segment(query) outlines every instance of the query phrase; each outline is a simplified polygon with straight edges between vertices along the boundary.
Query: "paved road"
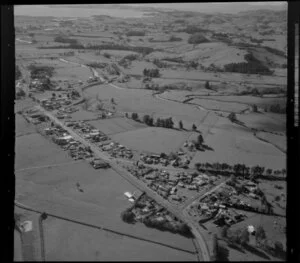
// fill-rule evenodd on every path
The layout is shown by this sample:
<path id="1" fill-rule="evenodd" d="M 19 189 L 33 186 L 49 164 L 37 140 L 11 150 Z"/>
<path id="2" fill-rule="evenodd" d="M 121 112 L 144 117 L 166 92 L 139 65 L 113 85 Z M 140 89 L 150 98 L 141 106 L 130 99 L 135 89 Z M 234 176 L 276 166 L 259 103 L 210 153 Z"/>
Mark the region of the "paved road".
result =
<path id="1" fill-rule="evenodd" d="M 210 259 L 209 251 L 203 238 L 199 232 L 200 229 L 196 227 L 196 224 L 192 222 L 192 219 L 186 214 L 185 214 L 172 205 L 151 189 L 146 186 L 143 182 L 136 178 L 132 175 L 125 169 L 119 166 L 116 161 L 99 150 L 96 146 L 89 142 L 84 139 L 75 132 L 69 127 L 68 127 L 58 119 L 49 112 L 44 109 L 40 106 L 37 106 L 37 108 L 52 120 L 66 130 L 74 139 L 79 141 L 84 145 L 90 147 L 94 154 L 111 164 L 112 169 L 133 185 L 140 190 L 144 192 L 151 198 L 161 205 L 166 209 L 184 222 L 186 222 L 190 227 L 196 239 L 198 246 L 201 250 L 198 250 L 199 258 L 204 261 L 209 261 Z"/>

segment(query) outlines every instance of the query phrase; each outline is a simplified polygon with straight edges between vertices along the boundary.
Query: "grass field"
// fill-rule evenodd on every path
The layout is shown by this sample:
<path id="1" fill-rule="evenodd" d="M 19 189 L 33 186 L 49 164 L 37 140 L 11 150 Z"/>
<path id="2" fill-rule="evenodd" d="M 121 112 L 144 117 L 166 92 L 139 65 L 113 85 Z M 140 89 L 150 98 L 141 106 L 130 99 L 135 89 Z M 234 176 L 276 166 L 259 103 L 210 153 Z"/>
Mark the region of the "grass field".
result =
<path id="1" fill-rule="evenodd" d="M 228 102 L 224 102 L 212 100 L 209 99 L 211 98 L 206 98 L 200 99 L 198 98 L 193 100 L 190 102 L 198 104 L 203 107 L 210 110 L 214 110 L 228 112 L 233 112 L 237 113 L 247 109 L 248 108 L 247 105 L 239 104 L 241 103 Z"/>
<path id="2" fill-rule="evenodd" d="M 272 116 L 271 114 L 257 113 L 250 113 L 248 114 L 237 114 L 237 119 L 243 122 L 247 126 L 251 128 L 261 129 L 272 132 L 278 132 L 285 133 L 286 129 L 286 115 L 280 114 L 274 114 L 279 116 Z"/>
<path id="3" fill-rule="evenodd" d="M 91 97 L 98 97 L 98 93 L 101 100 L 111 100 L 112 97 L 117 102 L 116 109 L 123 112 L 136 112 L 140 115 L 148 114 L 151 115 L 156 113 L 163 116 L 175 117 L 179 119 L 191 121 L 198 121 L 202 120 L 206 113 L 200 111 L 193 106 L 189 105 L 179 104 L 176 102 L 167 101 L 162 99 L 156 98 L 151 95 L 152 92 L 147 90 L 140 90 L 118 89 L 114 87 L 106 85 L 98 85 L 90 88 L 86 90 L 86 94 Z"/>
<path id="4" fill-rule="evenodd" d="M 285 164 L 286 156 L 280 151 L 272 145 L 261 141 L 256 138 L 250 132 L 243 128 L 236 127 L 227 123 L 221 124 L 219 123 L 217 127 L 209 129 L 209 131 L 205 137 L 205 143 L 209 146 L 213 148 L 213 151 L 197 152 L 189 167 L 193 167 L 196 162 L 225 162 L 230 164 L 243 163 L 250 166 L 259 165 L 274 169 L 280 169 L 285 168 Z"/>
<path id="5" fill-rule="evenodd" d="M 197 256 L 151 243 L 142 241 L 111 233 L 81 226 L 76 224 L 55 219 L 49 218 L 49 220 L 47 219 L 44 224 L 46 240 L 46 258 L 53 261 L 60 260 L 69 260 L 80 261 L 84 260 L 91 261 L 146 261 L 160 260 L 158 261 L 195 261 Z"/>
<path id="6" fill-rule="evenodd" d="M 140 151 L 147 151 L 157 153 L 163 152 L 167 153 L 178 150 L 179 147 L 181 147 L 185 140 L 188 138 L 189 134 L 188 132 L 182 132 L 174 130 L 160 128 L 148 127 L 150 128 L 141 129 L 122 133 L 112 136 L 113 140 L 115 140 L 124 145 L 132 149 Z"/>
<path id="7" fill-rule="evenodd" d="M 63 151 L 56 145 L 49 140 L 45 139 L 44 137 L 37 133 L 26 135 L 16 138 L 15 151 L 16 151 L 15 162 L 15 168 L 16 170 L 34 166 L 38 166 L 61 163 L 70 162 L 74 159 L 72 159 L 67 154 L 67 153 Z"/>
<path id="8" fill-rule="evenodd" d="M 128 131 L 147 127 L 146 125 L 136 122 L 130 119 L 120 118 L 114 118 L 110 119 L 106 119 L 94 121 L 90 121 L 89 123 L 93 126 L 108 135 L 120 133 Z"/>

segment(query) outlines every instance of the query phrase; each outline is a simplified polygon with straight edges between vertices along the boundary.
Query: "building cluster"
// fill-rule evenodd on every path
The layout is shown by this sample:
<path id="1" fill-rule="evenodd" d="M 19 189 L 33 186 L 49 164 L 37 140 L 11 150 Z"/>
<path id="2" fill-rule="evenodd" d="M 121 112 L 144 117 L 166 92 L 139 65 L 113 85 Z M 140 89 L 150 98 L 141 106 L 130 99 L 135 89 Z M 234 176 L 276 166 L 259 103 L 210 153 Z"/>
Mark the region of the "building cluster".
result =
<path id="1" fill-rule="evenodd" d="M 184 168 L 187 169 L 190 162 L 190 160 L 189 160 L 184 152 L 183 152 L 180 151 L 175 154 L 172 154 L 168 155 L 163 153 L 159 155 L 160 154 L 141 154 L 140 156 L 140 160 L 147 164 L 161 164 L 165 166 L 169 165 L 169 164 L 173 166 L 174 167 Z"/>
<path id="2" fill-rule="evenodd" d="M 38 111 L 38 110 L 33 108 L 26 111 L 23 115 L 26 120 L 32 123 L 37 125 L 38 124 L 43 123 L 41 122 L 46 122 L 50 120 L 48 116 L 46 116 Z"/>
<path id="3" fill-rule="evenodd" d="M 100 143 L 109 139 L 106 135 L 97 129 L 96 129 L 91 125 L 83 121 L 75 121 L 71 122 L 67 122 L 66 125 L 67 127 L 71 127 L 80 135 L 85 139 L 90 142 L 93 143 Z"/>
<path id="4" fill-rule="evenodd" d="M 192 205 L 190 212 L 195 216 L 199 216 L 200 218 L 199 223 L 204 223 L 210 220 L 214 220 L 213 223 L 219 226 L 225 225 L 232 225 L 241 221 L 245 219 L 245 214 L 237 212 L 236 210 L 249 211 L 259 211 L 255 207 L 250 204 L 251 200 L 258 199 L 257 195 L 253 193 L 258 186 L 254 183 L 249 181 L 245 183 L 245 187 L 242 189 L 249 189 L 242 193 L 246 194 L 249 202 L 247 202 L 239 197 L 239 193 L 233 187 L 226 185 L 219 189 L 213 193 L 206 196 L 197 204 Z"/>
<path id="5" fill-rule="evenodd" d="M 110 142 L 106 144 L 101 146 L 101 148 L 104 152 L 105 151 L 110 154 L 111 157 L 117 158 L 132 159 L 134 155 L 133 154 L 132 150 L 116 142 Z"/>
<path id="6" fill-rule="evenodd" d="M 180 222 L 175 216 L 171 214 L 165 209 L 156 202 L 145 195 L 142 195 L 136 202 L 132 210 L 132 211 L 135 215 L 135 219 L 138 221 L 143 222 L 147 219 L 151 219 L 152 222 L 163 223 L 168 222 L 172 224 L 180 223 Z"/>
<path id="7" fill-rule="evenodd" d="M 72 100 L 67 96 L 55 97 L 57 96 L 54 96 L 50 97 L 52 98 L 42 99 L 39 101 L 41 106 L 47 110 L 51 111 L 53 110 L 60 109 L 61 107 L 70 105 L 72 102 Z"/>

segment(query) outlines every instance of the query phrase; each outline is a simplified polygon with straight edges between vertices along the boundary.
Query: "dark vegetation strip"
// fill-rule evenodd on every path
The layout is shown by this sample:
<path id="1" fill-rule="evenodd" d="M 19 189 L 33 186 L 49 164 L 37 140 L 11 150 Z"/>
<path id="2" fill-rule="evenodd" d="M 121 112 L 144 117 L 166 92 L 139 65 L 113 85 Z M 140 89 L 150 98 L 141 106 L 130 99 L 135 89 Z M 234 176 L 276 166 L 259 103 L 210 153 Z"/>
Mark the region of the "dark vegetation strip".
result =
<path id="1" fill-rule="evenodd" d="M 91 224 L 60 216 L 54 215 L 55 214 L 46 213 L 49 216 L 66 221 L 77 224 L 83 225 L 88 227 L 93 228 L 100 230 L 103 230 L 109 232 L 114 233 L 118 235 L 124 236 L 135 239 L 147 242 L 152 243 L 163 246 L 173 249 L 192 254 L 197 254 L 197 252 L 193 251 L 191 251 L 176 247 L 166 244 L 160 242 L 154 241 L 139 237 L 124 233 L 110 229 L 103 227 Z M 16 202 L 15 201 L 15 206 L 19 207 L 19 208 L 23 209 L 37 213 L 42 214 L 46 212 L 42 212 L 35 209 L 24 206 Z"/>

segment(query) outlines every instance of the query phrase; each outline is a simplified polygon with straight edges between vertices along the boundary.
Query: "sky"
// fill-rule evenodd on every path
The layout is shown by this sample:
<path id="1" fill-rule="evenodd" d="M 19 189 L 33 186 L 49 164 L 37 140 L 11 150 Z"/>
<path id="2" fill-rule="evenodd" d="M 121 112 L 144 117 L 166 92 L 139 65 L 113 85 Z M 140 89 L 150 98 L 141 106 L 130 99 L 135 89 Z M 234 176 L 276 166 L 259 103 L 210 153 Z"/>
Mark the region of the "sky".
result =
<path id="1" fill-rule="evenodd" d="M 152 4 L 128 4 L 126 5 L 138 6 L 157 7 L 175 9 L 185 11 L 193 11 L 213 13 L 215 12 L 228 13 L 236 13 L 242 11 L 247 11 L 260 9 L 282 10 L 287 7 L 286 1 L 273 2 L 269 2 L 238 2 L 208 3 L 194 3 L 196 2 L 190 3 L 164 3 L 160 4 L 156 3 Z"/>

